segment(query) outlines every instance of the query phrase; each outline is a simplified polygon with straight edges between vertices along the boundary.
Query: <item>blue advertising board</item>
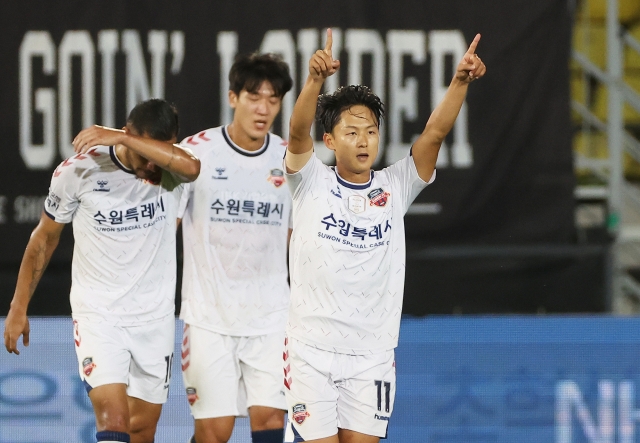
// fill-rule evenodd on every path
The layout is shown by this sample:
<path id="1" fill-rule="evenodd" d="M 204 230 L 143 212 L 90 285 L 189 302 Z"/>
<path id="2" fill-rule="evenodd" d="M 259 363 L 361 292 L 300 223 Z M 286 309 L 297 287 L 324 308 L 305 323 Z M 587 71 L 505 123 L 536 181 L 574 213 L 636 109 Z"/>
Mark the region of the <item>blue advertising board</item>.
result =
<path id="1" fill-rule="evenodd" d="M 640 319 L 607 317 L 436 317 L 403 319 L 400 344 L 396 351 L 397 389 L 395 407 L 389 426 L 388 442 L 481 443 L 635 443 L 639 441 L 640 399 L 635 386 L 640 383 Z M 86 393 L 79 379 L 72 338 L 72 321 L 67 318 L 36 318 L 31 321 L 31 345 L 18 356 L 0 352 L 0 443 L 87 443 L 95 441 L 94 418 Z M 169 400 L 164 408 L 156 439 L 157 443 L 186 442 L 193 430 L 178 363 L 176 358 Z M 247 419 L 238 420 L 232 442 L 250 442 Z M 181 324 L 177 321 L 176 349 L 178 353 Z"/>

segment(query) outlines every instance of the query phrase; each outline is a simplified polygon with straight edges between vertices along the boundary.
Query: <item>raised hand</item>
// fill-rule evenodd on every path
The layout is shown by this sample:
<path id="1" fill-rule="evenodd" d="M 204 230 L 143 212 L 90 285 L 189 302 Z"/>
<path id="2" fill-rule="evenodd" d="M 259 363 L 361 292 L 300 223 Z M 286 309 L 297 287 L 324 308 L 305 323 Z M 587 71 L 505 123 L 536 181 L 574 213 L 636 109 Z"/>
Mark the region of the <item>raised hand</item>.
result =
<path id="1" fill-rule="evenodd" d="M 337 72 L 340 66 L 339 60 L 334 60 L 332 56 L 332 33 L 330 27 L 327 31 L 327 38 L 324 50 L 317 50 L 310 60 L 309 65 L 309 73 L 312 78 L 319 80 L 323 80 Z"/>
<path id="2" fill-rule="evenodd" d="M 468 83 L 482 77 L 486 72 L 486 67 L 480 58 L 475 52 L 481 37 L 481 35 L 477 34 L 459 64 L 458 64 L 455 77 L 459 80 Z"/>
<path id="3" fill-rule="evenodd" d="M 98 145 L 109 146 L 115 145 L 121 143 L 126 131 L 95 125 L 79 132 L 72 142 L 75 153 L 86 153 L 91 148 Z"/>

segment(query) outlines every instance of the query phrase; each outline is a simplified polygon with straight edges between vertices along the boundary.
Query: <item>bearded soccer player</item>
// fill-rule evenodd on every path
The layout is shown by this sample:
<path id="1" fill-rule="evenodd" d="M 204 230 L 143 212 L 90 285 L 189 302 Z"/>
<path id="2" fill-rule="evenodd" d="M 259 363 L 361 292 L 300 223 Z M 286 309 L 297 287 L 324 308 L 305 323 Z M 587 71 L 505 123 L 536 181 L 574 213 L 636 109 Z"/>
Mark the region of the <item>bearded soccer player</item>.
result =
<path id="1" fill-rule="evenodd" d="M 77 155 L 62 162 L 54 172 L 43 214 L 28 243 L 20 269 L 16 289 L 5 324 L 4 341 L 7 351 L 19 354 L 17 342 L 21 334 L 26 347 L 29 343 L 29 326 L 27 306 L 55 248 L 65 224 L 72 222 L 75 241 L 72 268 L 71 302 L 75 342 L 80 374 L 95 411 L 98 443 L 152 443 L 162 406 L 167 400 L 174 346 L 175 320 L 176 247 L 175 236 L 177 210 L 185 182 L 193 181 L 199 174 L 200 162 L 192 153 L 175 144 L 178 131 L 178 116 L 175 108 L 164 100 L 153 99 L 138 104 L 130 113 L 123 130 L 95 126 L 81 131 L 73 141 Z"/>
<path id="2" fill-rule="evenodd" d="M 289 422 L 286 441 L 311 441 L 319 443 L 377 443 L 386 433 L 396 390 L 394 349 L 397 345 L 402 305 L 405 264 L 404 214 L 421 190 L 435 179 L 435 164 L 440 146 L 453 125 L 465 98 L 469 83 L 485 74 L 486 68 L 474 52 L 481 36 L 477 35 L 457 67 L 445 97 L 432 113 L 423 131 L 405 158 L 380 171 L 370 169 L 378 153 L 380 120 L 383 115 L 383 103 L 365 86 L 348 86 L 317 98 L 325 79 L 339 69 L 339 61 L 332 59 L 331 33 L 328 29 L 326 47 L 314 54 L 309 63 L 309 75 L 295 105 L 290 124 L 290 137 L 285 160 L 288 183 L 293 195 L 293 232 L 290 255 L 291 295 L 284 366 Z M 325 145 L 336 153 L 336 167 L 328 167 L 315 157 L 310 131 L 316 112 L 325 132 L 323 138 Z"/>
<path id="3" fill-rule="evenodd" d="M 282 379 L 282 348 L 289 298 L 288 273 L 286 260 L 290 228 L 291 196 L 286 185 L 282 163 L 286 145 L 282 139 L 269 131 L 281 107 L 283 96 L 293 87 L 287 64 L 274 54 L 252 54 L 238 56 L 229 72 L 229 103 L 235 112 L 231 124 L 205 130 L 182 141 L 202 160 L 202 173 L 199 179 L 188 185 L 181 203 L 184 255 L 181 316 L 185 323 L 182 356 L 183 379 L 195 424 L 193 443 L 223 443 L 229 441 L 237 416 L 249 415 L 253 443 L 279 443 L 283 441 L 285 404 Z"/>

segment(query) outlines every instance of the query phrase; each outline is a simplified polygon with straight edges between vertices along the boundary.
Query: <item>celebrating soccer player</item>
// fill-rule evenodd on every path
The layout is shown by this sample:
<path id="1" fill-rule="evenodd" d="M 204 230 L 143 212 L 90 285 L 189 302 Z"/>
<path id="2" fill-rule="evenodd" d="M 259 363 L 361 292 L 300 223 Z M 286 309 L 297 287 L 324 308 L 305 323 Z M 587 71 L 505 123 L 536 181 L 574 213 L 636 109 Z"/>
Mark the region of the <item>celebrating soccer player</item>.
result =
<path id="1" fill-rule="evenodd" d="M 284 358 L 285 390 L 290 421 L 287 441 L 373 443 L 385 436 L 396 390 L 394 349 L 397 345 L 402 305 L 405 265 L 405 242 L 403 218 L 412 201 L 435 177 L 435 165 L 440 146 L 453 125 L 465 98 L 469 83 L 485 74 L 486 67 L 474 52 L 481 36 L 476 36 L 457 67 L 447 92 L 428 120 L 425 128 L 405 158 L 378 172 L 371 169 L 378 153 L 380 121 L 383 115 L 383 105 L 380 99 L 365 86 L 348 86 L 318 97 L 325 79 L 339 69 L 339 62 L 332 57 L 332 35 L 328 29 L 326 47 L 314 54 L 309 63 L 309 75 L 295 105 L 290 124 L 290 138 L 285 159 L 287 180 L 293 196 L 293 232 L 290 251 L 291 299 Z M 324 130 L 323 143 L 335 152 L 336 167 L 328 167 L 315 157 L 310 129 L 316 115 Z"/>
<path id="2" fill-rule="evenodd" d="M 43 214 L 28 243 L 19 272 L 15 293 L 5 322 L 4 341 L 7 351 L 19 354 L 17 342 L 21 334 L 26 347 L 29 343 L 29 326 L 27 306 L 55 248 L 65 224 L 72 222 L 75 241 L 72 268 L 71 302 L 75 343 L 80 375 L 95 411 L 98 443 L 152 443 L 163 403 L 167 400 L 173 357 L 175 326 L 176 243 L 175 239 L 176 217 L 184 182 L 192 181 L 199 175 L 200 161 L 188 151 L 175 144 L 178 131 L 178 116 L 175 108 L 164 100 L 153 99 L 138 104 L 131 112 L 123 130 L 95 126 L 81 131 L 73 141 L 77 155 L 64 161 L 54 172 Z"/>
<path id="3" fill-rule="evenodd" d="M 282 349 L 289 298 L 288 273 L 286 259 L 290 229 L 291 197 L 286 185 L 282 162 L 285 151 L 284 141 L 269 131 L 280 109 L 283 97 L 293 87 L 287 64 L 274 54 L 254 54 L 238 56 L 229 72 L 229 102 L 234 111 L 233 121 L 228 125 L 205 130 L 185 139 L 183 144 L 192 148 L 201 160 L 203 172 L 198 180 L 188 186 L 181 203 L 184 257 L 181 318 L 185 321 L 182 356 L 183 379 L 195 424 L 194 443 L 223 443 L 229 440 L 237 417 L 249 414 L 253 443 L 281 443 L 283 439 L 285 404 L 282 379 Z"/>

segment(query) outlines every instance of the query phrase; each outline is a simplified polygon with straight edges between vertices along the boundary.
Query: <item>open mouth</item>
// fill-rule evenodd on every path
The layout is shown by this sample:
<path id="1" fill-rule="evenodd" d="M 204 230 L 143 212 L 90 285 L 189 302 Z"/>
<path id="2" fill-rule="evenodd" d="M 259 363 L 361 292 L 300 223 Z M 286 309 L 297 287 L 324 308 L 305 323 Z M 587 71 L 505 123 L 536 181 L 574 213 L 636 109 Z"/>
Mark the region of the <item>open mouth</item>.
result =
<path id="1" fill-rule="evenodd" d="M 256 120 L 255 123 L 256 128 L 260 130 L 263 130 L 267 128 L 267 122 L 263 120 Z"/>
<path id="2" fill-rule="evenodd" d="M 364 153 L 362 154 L 358 154 L 357 157 L 358 160 L 365 161 L 368 159 L 369 155 L 369 154 Z"/>

